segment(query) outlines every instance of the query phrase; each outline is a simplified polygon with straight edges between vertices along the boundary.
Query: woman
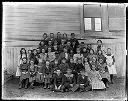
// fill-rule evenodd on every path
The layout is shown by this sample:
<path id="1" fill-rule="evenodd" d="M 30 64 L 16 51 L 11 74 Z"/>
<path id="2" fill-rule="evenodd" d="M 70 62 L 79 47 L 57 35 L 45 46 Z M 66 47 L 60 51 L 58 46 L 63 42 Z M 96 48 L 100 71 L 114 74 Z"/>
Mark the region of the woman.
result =
<path id="1" fill-rule="evenodd" d="M 23 58 L 26 58 L 27 60 L 27 53 L 25 49 L 26 48 L 21 48 L 20 53 L 18 57 L 18 64 L 16 74 L 17 77 L 20 77 L 21 73 L 19 69 L 20 68 L 20 64 L 24 63 L 22 61 Z"/>

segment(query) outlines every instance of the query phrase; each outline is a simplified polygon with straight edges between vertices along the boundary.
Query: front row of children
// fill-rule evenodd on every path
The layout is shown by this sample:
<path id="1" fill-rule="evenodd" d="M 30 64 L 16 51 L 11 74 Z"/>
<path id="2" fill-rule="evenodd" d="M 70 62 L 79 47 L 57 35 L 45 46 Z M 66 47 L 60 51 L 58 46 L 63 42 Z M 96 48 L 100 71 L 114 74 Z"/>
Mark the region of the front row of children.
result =
<path id="1" fill-rule="evenodd" d="M 99 61 L 98 70 L 96 68 L 95 64 L 93 64 L 92 63 L 91 68 L 90 70 L 89 65 L 87 59 L 88 58 L 84 58 L 84 66 L 81 58 L 77 58 L 77 63 L 74 63 L 73 57 L 72 59 L 71 57 L 69 61 L 67 64 L 66 58 L 62 58 L 61 63 L 60 65 L 58 61 L 59 60 L 55 60 L 52 63 L 48 60 L 42 62 L 38 62 L 42 64 L 35 65 L 33 60 L 30 60 L 30 63 L 27 62 L 27 58 L 24 57 L 22 60 L 22 63 L 19 68 L 21 73 L 20 77 L 19 88 L 26 88 L 31 87 L 29 88 L 34 88 L 34 84 L 37 82 L 45 89 L 49 89 L 53 91 L 59 91 L 63 92 L 72 91 L 74 92 L 79 90 L 80 92 L 85 91 L 87 91 L 97 89 L 104 89 L 108 88 L 108 84 L 110 80 L 110 76 L 108 72 L 105 67 L 107 66 L 102 66 L 102 68 L 99 67 L 102 65 L 102 61 L 103 60 Z M 94 63 L 95 59 L 93 59 L 93 63 Z"/>

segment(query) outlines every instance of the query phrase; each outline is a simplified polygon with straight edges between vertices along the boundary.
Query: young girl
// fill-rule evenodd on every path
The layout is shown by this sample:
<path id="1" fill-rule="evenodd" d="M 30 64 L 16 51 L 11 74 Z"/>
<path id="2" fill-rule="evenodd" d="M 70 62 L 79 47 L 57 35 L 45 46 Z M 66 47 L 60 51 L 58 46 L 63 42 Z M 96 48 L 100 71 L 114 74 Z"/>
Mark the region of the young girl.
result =
<path id="1" fill-rule="evenodd" d="M 83 54 L 81 54 L 80 48 L 77 48 L 77 54 L 74 54 L 73 59 L 74 59 L 74 63 L 77 63 L 77 59 L 80 58 L 81 58 L 81 59 L 83 63 Z"/>
<path id="2" fill-rule="evenodd" d="M 46 46 L 44 42 L 45 41 L 41 41 L 39 44 L 39 48 L 41 52 L 42 49 L 45 49 L 46 51 Z"/>
<path id="3" fill-rule="evenodd" d="M 95 65 L 92 65 L 91 75 L 90 80 L 91 80 L 92 90 L 97 89 L 105 89 L 106 88 L 103 82 L 102 80 L 101 82 L 102 79 L 99 73 L 100 72 L 95 70 Z"/>
<path id="4" fill-rule="evenodd" d="M 36 78 L 37 67 L 34 63 L 34 60 L 32 60 L 30 61 L 29 70 L 29 75 L 30 73 L 29 80 L 30 86 L 33 90 L 34 86 L 34 85 Z"/>
<path id="5" fill-rule="evenodd" d="M 22 58 L 22 64 L 20 64 L 20 68 L 19 69 L 21 74 L 20 75 L 19 89 L 23 87 L 24 85 L 26 89 L 28 85 L 29 74 L 28 70 L 29 72 L 29 63 L 28 65 L 27 60 L 24 56 L 24 58 Z"/>
<path id="6" fill-rule="evenodd" d="M 55 58 L 55 53 L 53 52 L 52 51 L 51 47 L 48 47 L 47 60 L 51 61 L 50 62 L 54 60 Z"/>
<path id="7" fill-rule="evenodd" d="M 33 49 L 32 58 L 32 60 L 35 62 L 33 63 L 37 65 L 38 63 L 37 56 L 38 58 L 37 50 L 35 49 Z"/>
<path id="8" fill-rule="evenodd" d="M 109 47 L 107 50 L 107 54 L 105 55 L 106 59 L 107 66 L 110 76 L 111 82 L 113 85 L 113 74 L 117 74 L 115 66 L 115 60 L 114 56 L 111 52 L 111 49 Z"/>
<path id="9" fill-rule="evenodd" d="M 25 49 L 26 48 L 21 48 L 20 53 L 18 57 L 18 64 L 16 74 L 17 77 L 20 77 L 21 73 L 19 67 L 20 69 L 20 64 L 24 63 L 23 62 L 22 59 L 25 58 L 27 59 L 27 53 Z"/>
<path id="10" fill-rule="evenodd" d="M 85 58 L 89 55 L 88 54 L 86 50 L 86 48 L 85 46 L 82 50 L 83 57 Z"/>
<path id="11" fill-rule="evenodd" d="M 28 50 L 27 58 L 28 60 L 28 64 L 32 58 L 32 50 Z"/>

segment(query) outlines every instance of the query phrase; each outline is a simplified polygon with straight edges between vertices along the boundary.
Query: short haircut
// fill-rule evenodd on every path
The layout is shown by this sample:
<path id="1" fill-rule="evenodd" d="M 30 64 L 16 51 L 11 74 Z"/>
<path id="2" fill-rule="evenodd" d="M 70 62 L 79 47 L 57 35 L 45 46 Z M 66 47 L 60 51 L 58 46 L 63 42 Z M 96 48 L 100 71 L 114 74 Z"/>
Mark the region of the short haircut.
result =
<path id="1" fill-rule="evenodd" d="M 103 43 L 101 42 L 103 41 L 99 40 L 96 42 L 100 42 Z"/>

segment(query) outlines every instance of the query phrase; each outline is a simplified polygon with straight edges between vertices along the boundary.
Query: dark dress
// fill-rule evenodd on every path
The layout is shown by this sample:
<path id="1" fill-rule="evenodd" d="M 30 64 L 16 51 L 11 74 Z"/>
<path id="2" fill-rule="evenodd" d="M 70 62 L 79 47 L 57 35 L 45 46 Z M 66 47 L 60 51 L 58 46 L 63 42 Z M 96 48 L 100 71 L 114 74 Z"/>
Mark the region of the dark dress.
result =
<path id="1" fill-rule="evenodd" d="M 65 63 L 61 63 L 59 66 L 60 69 L 63 74 L 65 74 L 67 70 L 68 67 L 69 69 L 69 65 L 67 63 L 63 64 Z"/>
<path id="2" fill-rule="evenodd" d="M 77 73 L 81 73 L 79 72 L 83 69 L 85 69 L 82 63 L 80 64 L 76 64 L 75 72 L 76 71 Z"/>

